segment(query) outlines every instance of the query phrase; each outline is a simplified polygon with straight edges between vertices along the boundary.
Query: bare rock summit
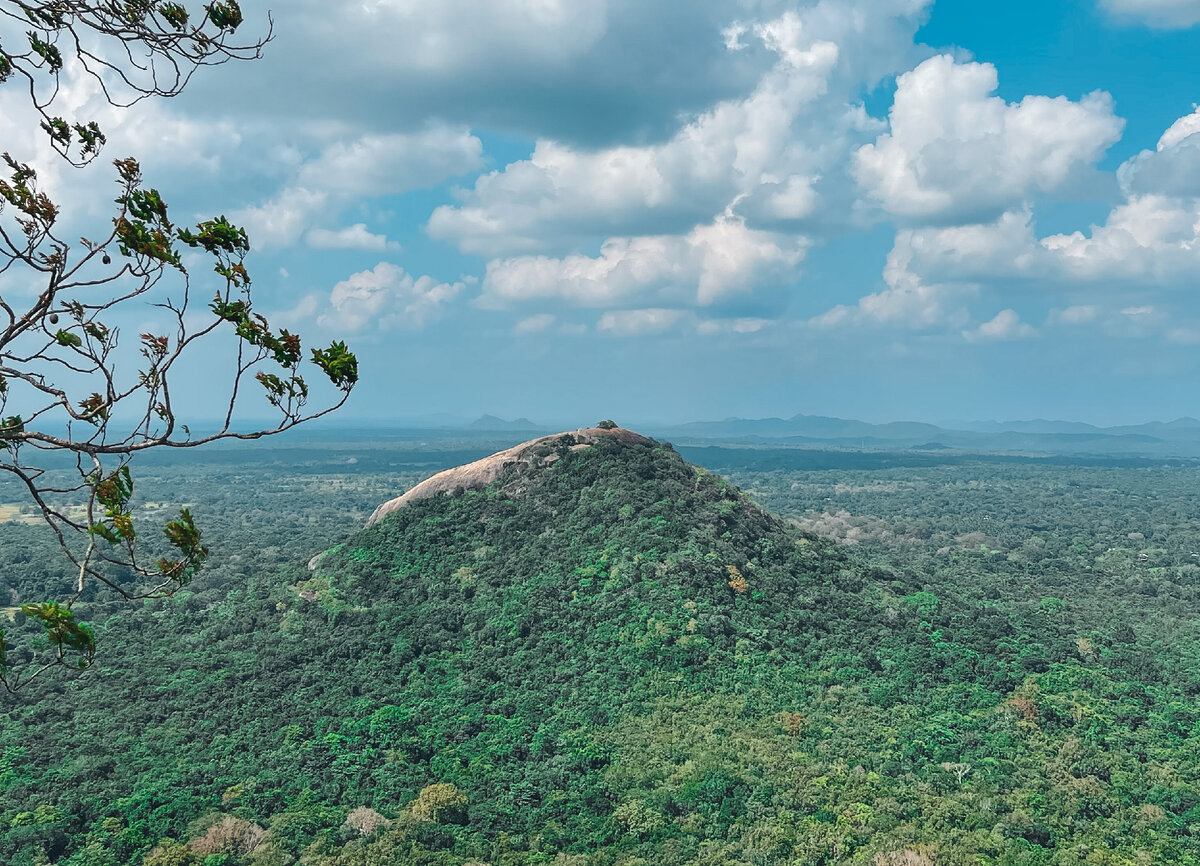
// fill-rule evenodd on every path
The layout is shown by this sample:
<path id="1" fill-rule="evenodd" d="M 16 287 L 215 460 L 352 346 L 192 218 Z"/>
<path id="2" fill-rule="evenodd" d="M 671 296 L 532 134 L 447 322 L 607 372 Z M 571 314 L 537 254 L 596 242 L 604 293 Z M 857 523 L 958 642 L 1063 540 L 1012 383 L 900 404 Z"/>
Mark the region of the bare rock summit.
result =
<path id="1" fill-rule="evenodd" d="M 513 468 L 535 469 L 547 466 L 557 461 L 562 445 L 574 450 L 589 448 L 603 438 L 609 438 L 630 444 L 654 445 L 654 440 L 627 429 L 603 421 L 601 426 L 579 429 L 536 438 L 471 463 L 440 472 L 413 487 L 402 495 L 378 506 L 367 521 L 368 527 L 388 514 L 412 502 L 461 488 L 467 490 L 484 488 Z"/>

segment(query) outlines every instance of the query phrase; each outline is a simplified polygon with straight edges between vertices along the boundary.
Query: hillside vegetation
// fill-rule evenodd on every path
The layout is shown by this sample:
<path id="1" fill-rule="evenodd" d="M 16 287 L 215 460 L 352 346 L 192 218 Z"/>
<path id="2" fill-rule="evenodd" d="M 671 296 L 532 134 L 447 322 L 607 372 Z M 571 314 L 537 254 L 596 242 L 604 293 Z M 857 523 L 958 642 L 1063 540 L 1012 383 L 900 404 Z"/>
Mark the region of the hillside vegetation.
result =
<path id="1" fill-rule="evenodd" d="M 1200 735 L 1194 735 L 1200 680 L 1189 631 L 1136 634 L 1116 606 L 1074 604 L 1071 587 L 1045 596 L 1000 578 L 938 579 L 882 563 L 769 515 L 724 480 L 683 461 L 669 446 L 601 437 L 584 449 L 567 437 L 544 444 L 557 459 L 516 467 L 486 487 L 413 501 L 329 549 L 309 571 L 302 556 L 175 601 L 112 613 L 95 599 L 103 655 L 93 671 L 19 696 L 0 727 L 0 862 L 171 866 L 461 864 L 748 864 L 1087 864 L 1200 863 Z M 1147 576 L 1148 592 L 1127 605 L 1196 605 L 1196 582 L 1181 572 Z M 5 527 L 32 540 L 34 527 Z"/>

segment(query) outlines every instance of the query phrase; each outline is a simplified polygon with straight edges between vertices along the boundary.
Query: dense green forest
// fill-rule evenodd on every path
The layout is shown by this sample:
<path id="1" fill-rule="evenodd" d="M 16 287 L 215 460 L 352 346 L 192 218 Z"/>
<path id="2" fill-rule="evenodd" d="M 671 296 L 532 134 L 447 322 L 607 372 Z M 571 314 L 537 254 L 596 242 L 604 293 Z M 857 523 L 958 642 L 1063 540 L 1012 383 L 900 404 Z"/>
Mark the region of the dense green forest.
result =
<path id="1" fill-rule="evenodd" d="M 362 531 L 370 510 L 432 472 L 488 453 L 497 443 L 399 440 L 227 451 L 143 467 L 136 495 L 144 512 L 187 493 L 213 544 L 212 566 L 177 598 L 133 608 L 94 588 L 79 609 L 95 625 L 101 654 L 91 670 L 53 676 L 5 701 L 0 731 L 0 862 L 182 866 L 406 864 L 749 864 L 1200 864 L 1200 652 L 1200 466 L 1190 462 L 722 448 L 675 449 L 609 442 L 578 450 L 556 441 L 557 462 L 536 472 L 517 470 L 489 487 L 416 502 Z M 53 546 L 40 526 L 23 522 L 15 491 L 0 489 L 0 604 L 19 634 L 17 604 L 62 592 Z"/>

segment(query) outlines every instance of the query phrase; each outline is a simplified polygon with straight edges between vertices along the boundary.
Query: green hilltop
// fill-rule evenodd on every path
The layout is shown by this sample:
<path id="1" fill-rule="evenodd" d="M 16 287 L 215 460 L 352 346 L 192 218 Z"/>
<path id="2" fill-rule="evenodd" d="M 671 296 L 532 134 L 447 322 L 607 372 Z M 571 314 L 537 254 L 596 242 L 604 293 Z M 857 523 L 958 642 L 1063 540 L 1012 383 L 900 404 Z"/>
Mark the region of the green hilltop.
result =
<path id="1" fill-rule="evenodd" d="M 215 604 L 186 599 L 107 619 L 99 670 L 24 696 L 0 729 L 0 861 L 11 863 L 255 866 L 380 864 L 621 866 L 823 864 L 1120 864 L 1200 862 L 1194 674 L 1158 670 L 1135 654 L 1091 645 L 1062 603 L 1017 609 L 988 594 L 864 567 L 830 541 L 790 528 L 722 479 L 685 462 L 671 447 L 615 428 L 544 436 L 483 480 L 407 501 L 313 560 L 255 576 Z"/>

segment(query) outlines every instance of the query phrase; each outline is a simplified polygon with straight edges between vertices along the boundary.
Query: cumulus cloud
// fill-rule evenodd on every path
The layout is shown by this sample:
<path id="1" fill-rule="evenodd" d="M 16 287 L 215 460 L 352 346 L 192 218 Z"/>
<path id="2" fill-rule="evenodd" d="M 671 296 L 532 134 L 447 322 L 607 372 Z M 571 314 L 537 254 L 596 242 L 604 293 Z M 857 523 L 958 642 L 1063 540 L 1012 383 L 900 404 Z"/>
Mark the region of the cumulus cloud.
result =
<path id="1" fill-rule="evenodd" d="M 1132 286 L 1173 290 L 1192 283 L 1200 263 L 1200 200 L 1151 195 L 1132 197 L 1113 208 L 1104 222 L 1081 231 L 1038 237 L 1033 213 L 1027 209 L 1010 212 L 991 222 L 949 227 L 928 227 L 898 232 L 888 266 L 902 258 L 905 272 L 918 279 L 933 282 L 962 281 L 989 284 L 1020 282 L 1035 284 L 1047 290 L 1067 287 L 1115 290 Z"/>
<path id="2" fill-rule="evenodd" d="M 1020 278 L 1033 276 L 1046 268 L 1045 250 L 1036 242 L 1032 210 L 1023 208 L 1002 214 L 998 219 L 988 222 L 946 226 L 928 226 L 897 231 L 885 274 L 890 283 L 902 277 L 936 282 L 957 281 L 983 281 L 1000 278 Z"/>
<path id="3" fill-rule="evenodd" d="M 50 111 L 72 122 L 96 122 L 108 139 L 101 156 L 85 169 L 70 167 L 50 146 L 49 138 L 40 127 L 41 117 L 31 108 L 28 88 L 0 87 L 0 114 L 4 127 L 3 151 L 36 169 L 39 187 L 61 208 L 58 228 L 64 237 L 83 232 L 94 237 L 93 230 L 82 228 L 88 220 L 112 216 L 116 174 L 110 159 L 135 155 L 147 184 L 159 188 L 172 207 L 172 216 L 178 220 L 180 186 L 194 187 L 198 180 L 211 185 L 215 178 L 225 179 L 230 157 L 240 151 L 244 135 L 258 132 L 253 121 L 243 126 L 226 117 L 210 120 L 195 119 L 178 110 L 177 104 L 161 100 L 146 100 L 124 109 L 110 104 L 97 81 L 65 50 L 67 57 Z"/>
<path id="4" fill-rule="evenodd" d="M 684 311 L 676 309 L 649 308 L 646 309 L 610 311 L 603 314 L 598 321 L 597 328 L 599 332 L 613 336 L 625 337 L 655 334 L 668 330 L 685 317 Z"/>
<path id="5" fill-rule="evenodd" d="M 903 327 L 913 329 L 926 329 L 942 327 L 962 327 L 969 319 L 964 301 L 976 291 L 970 284 L 930 282 L 914 269 L 914 259 L 917 254 L 914 244 L 920 233 L 909 230 L 899 232 L 885 264 L 883 277 L 886 288 L 863 297 L 854 305 L 839 305 L 811 320 L 810 324 L 823 328 L 865 324 Z"/>
<path id="6" fill-rule="evenodd" d="M 1028 335 L 1026 324 L 1007 314 L 976 328 L 969 328 L 965 301 L 972 296 L 1009 290 L 1014 285 L 1071 296 L 1101 292 L 1112 298 L 1135 296 L 1144 299 L 1118 309 L 1115 304 L 1076 303 L 1050 310 L 1046 326 L 1089 326 L 1113 337 L 1141 337 L 1166 334 L 1169 320 L 1161 305 L 1152 302 L 1158 294 L 1191 287 L 1200 268 L 1200 196 L 1185 185 L 1187 175 L 1180 171 L 1177 195 L 1141 191 L 1162 167 L 1158 160 L 1183 158 L 1200 140 L 1200 111 L 1173 122 L 1153 151 L 1144 151 L 1123 166 L 1120 173 L 1125 196 L 1101 222 L 1081 231 L 1038 235 L 1034 211 L 1027 205 L 1016 207 L 991 220 L 946 226 L 929 225 L 898 231 L 884 271 L 885 289 L 862 297 L 855 305 L 838 305 L 810 322 L 823 328 L 870 323 L 922 328 L 958 327 L 967 338 L 977 341 Z"/>
<path id="7" fill-rule="evenodd" d="M 281 30 L 261 66 L 268 92 L 278 92 L 285 84 L 305 97 L 268 106 L 272 114 L 337 116 L 378 129 L 410 129 L 414 119 L 432 116 L 530 135 L 539 134 L 592 146 L 624 139 L 651 139 L 666 136 L 678 115 L 697 111 L 752 86 L 767 60 L 756 52 L 728 52 L 718 34 L 733 15 L 751 10 L 767 19 L 795 6 L 795 0 L 760 0 L 732 5 L 726 0 L 520 0 L 374 0 L 364 3 L 329 3 L 318 0 L 293 0 L 288 7 L 288 29 Z M 214 85 L 208 98 L 241 101 L 249 108 L 261 104 L 252 93 L 220 93 Z M 914 5 L 913 0 L 882 0 L 885 6 Z M 250 3 L 246 3 L 249 29 L 256 21 Z"/>
<path id="8" fill-rule="evenodd" d="M 310 230 L 305 237 L 306 244 L 315 249 L 348 249 L 368 251 L 398 250 L 400 245 L 395 242 L 390 242 L 385 235 L 368 232 L 365 223 L 357 223 L 338 230 L 318 229 Z"/>
<path id="9" fill-rule="evenodd" d="M 1200 132 L 1200 107 L 1196 107 L 1192 114 L 1186 115 L 1176 120 L 1164 133 L 1158 141 L 1156 149 L 1161 152 L 1177 145 L 1194 135 Z"/>
<path id="10" fill-rule="evenodd" d="M 496 255 L 540 249 L 556 241 L 566 246 L 583 237 L 621 227 L 683 229 L 722 210 L 735 197 L 762 193 L 771 200 L 765 206 L 781 219 L 798 219 L 810 215 L 817 201 L 811 187 L 818 172 L 815 157 L 793 136 L 791 127 L 801 108 L 826 92 L 828 75 L 840 57 L 837 44 L 809 37 L 798 16 L 792 13 L 754 29 L 760 41 L 779 58 L 775 67 L 746 99 L 725 101 L 686 125 L 664 144 L 583 150 L 544 139 L 538 142 L 531 157 L 480 177 L 459 206 L 439 206 L 428 221 L 430 234 L 455 243 L 465 252 Z"/>
<path id="11" fill-rule="evenodd" d="M 234 212 L 232 219 L 247 229 L 248 235 L 255 247 L 260 249 L 293 245 L 318 214 L 326 208 L 330 199 L 326 192 L 292 187 L 282 191 L 269 201 L 259 205 L 249 206 Z"/>
<path id="12" fill-rule="evenodd" d="M 1119 139 L 1124 122 L 1114 114 L 1111 96 L 1096 91 L 1076 103 L 1064 97 L 1027 96 L 1013 105 L 992 94 L 998 86 L 997 70 L 988 63 L 958 63 L 946 54 L 928 60 L 899 77 L 887 132 L 859 150 L 855 157 L 857 179 L 867 194 L 891 214 L 916 220 L 959 221 L 999 213 L 1022 203 L 1033 193 L 1058 190 L 1085 168 L 1094 166 L 1110 145 Z"/>
<path id="13" fill-rule="evenodd" d="M 994 318 L 973 329 L 963 331 L 963 337 L 971 342 L 991 342 L 1026 338 L 1034 336 L 1036 332 L 1032 327 L 1022 321 L 1016 312 L 1011 309 L 1005 309 L 997 314 Z"/>
<path id="14" fill-rule="evenodd" d="M 397 328 L 419 328 L 439 317 L 447 304 L 463 290 L 464 282 L 442 283 L 429 276 L 414 277 L 399 266 L 386 262 L 381 262 L 373 268 L 356 273 L 336 284 L 328 295 L 312 294 L 303 299 L 297 307 L 277 318 L 286 323 L 314 317 L 318 326 L 341 333 L 354 333 L 369 327 L 382 331 Z"/>
<path id="15" fill-rule="evenodd" d="M 741 219 L 726 214 L 709 225 L 698 226 L 685 236 L 663 235 L 608 239 L 597 256 L 576 255 L 560 258 L 525 256 L 495 260 L 488 264 L 481 301 L 484 306 L 501 307 L 528 301 L 564 300 L 579 306 L 603 307 L 652 298 L 707 307 L 740 297 L 745 299 L 785 286 L 793 280 L 808 243 L 802 238 L 749 229 Z"/>
<path id="16" fill-rule="evenodd" d="M 465 127 L 433 125 L 417 133 L 368 134 L 351 141 L 340 141 L 326 148 L 319 157 L 302 165 L 296 180 L 298 186 L 325 189 L 347 197 L 388 195 L 432 186 L 446 179 L 482 168 L 482 142 Z"/>
<path id="17" fill-rule="evenodd" d="M 1137 21 L 1156 28 L 1169 29 L 1188 28 L 1200 22 L 1200 0 L 1100 0 L 1100 6 L 1119 20 L 1128 20 Z"/>
<path id="18" fill-rule="evenodd" d="M 543 313 L 534 315 L 523 319 L 514 326 L 513 333 L 517 335 L 530 334 L 544 332 L 555 324 L 557 320 L 556 315 Z"/>
<path id="19" fill-rule="evenodd" d="M 1118 168 L 1118 177 L 1124 190 L 1130 194 L 1160 194 L 1170 196 L 1200 197 L 1200 107 L 1192 113 L 1179 118 L 1160 138 L 1154 151 L 1144 150 Z"/>
<path id="20" fill-rule="evenodd" d="M 1099 313 L 1098 307 L 1091 305 L 1073 305 L 1066 308 L 1052 310 L 1047 318 L 1047 324 L 1079 325 L 1095 321 Z"/>
<path id="21" fill-rule="evenodd" d="M 1176 289 L 1193 284 L 1200 265 L 1200 190 L 1191 189 L 1187 172 L 1180 170 L 1173 191 L 1144 191 L 1157 185 L 1156 174 L 1164 165 L 1181 165 L 1188 159 L 1194 177 L 1200 177 L 1200 162 L 1193 159 L 1200 140 L 1200 114 L 1194 112 L 1177 120 L 1161 137 L 1155 151 L 1145 151 L 1120 168 L 1126 198 L 1113 207 L 1103 222 L 1086 230 L 1038 237 L 1033 211 L 1026 208 L 1011 211 L 990 222 L 944 228 L 924 228 L 896 236 L 909 252 L 909 265 L 913 272 L 932 280 L 1028 280 L 1046 287 L 1090 287 L 1112 291 L 1136 286 L 1145 289 Z"/>
<path id="22" fill-rule="evenodd" d="M 883 130 L 881 122 L 867 115 L 861 104 L 862 87 L 907 68 L 916 53 L 912 37 L 928 4 L 925 0 L 821 3 L 723 27 L 726 53 L 772 60 L 746 89 L 686 118 L 671 134 L 651 143 L 588 147 L 541 135 L 530 157 L 484 175 L 460 195 L 460 203 L 436 208 L 428 223 L 429 233 L 470 253 L 498 257 L 530 252 L 565 253 L 596 236 L 681 233 L 721 212 L 732 199 L 753 226 L 795 229 L 851 221 L 852 183 L 847 174 L 847 153 Z M 759 7 L 779 7 L 785 4 L 763 3 Z"/>
<path id="23" fill-rule="evenodd" d="M 465 128 L 434 125 L 414 134 L 362 135 L 351 141 L 338 141 L 328 146 L 315 158 L 300 165 L 292 180 L 265 203 L 245 207 L 234 214 L 234 219 L 246 226 L 257 245 L 283 247 L 294 245 L 309 228 L 326 214 L 355 199 L 396 194 L 433 186 L 447 179 L 478 169 L 482 164 L 482 142 Z"/>
<path id="24" fill-rule="evenodd" d="M 1116 280 L 1163 286 L 1173 286 L 1192 282 L 1200 262 L 1200 199 L 1183 200 L 1154 195 L 1135 197 L 1113 209 L 1103 225 L 1093 226 L 1090 233 L 1077 232 L 1048 236 L 1040 244 L 1047 252 L 1052 274 L 1063 278 L 1108 284 Z"/>

